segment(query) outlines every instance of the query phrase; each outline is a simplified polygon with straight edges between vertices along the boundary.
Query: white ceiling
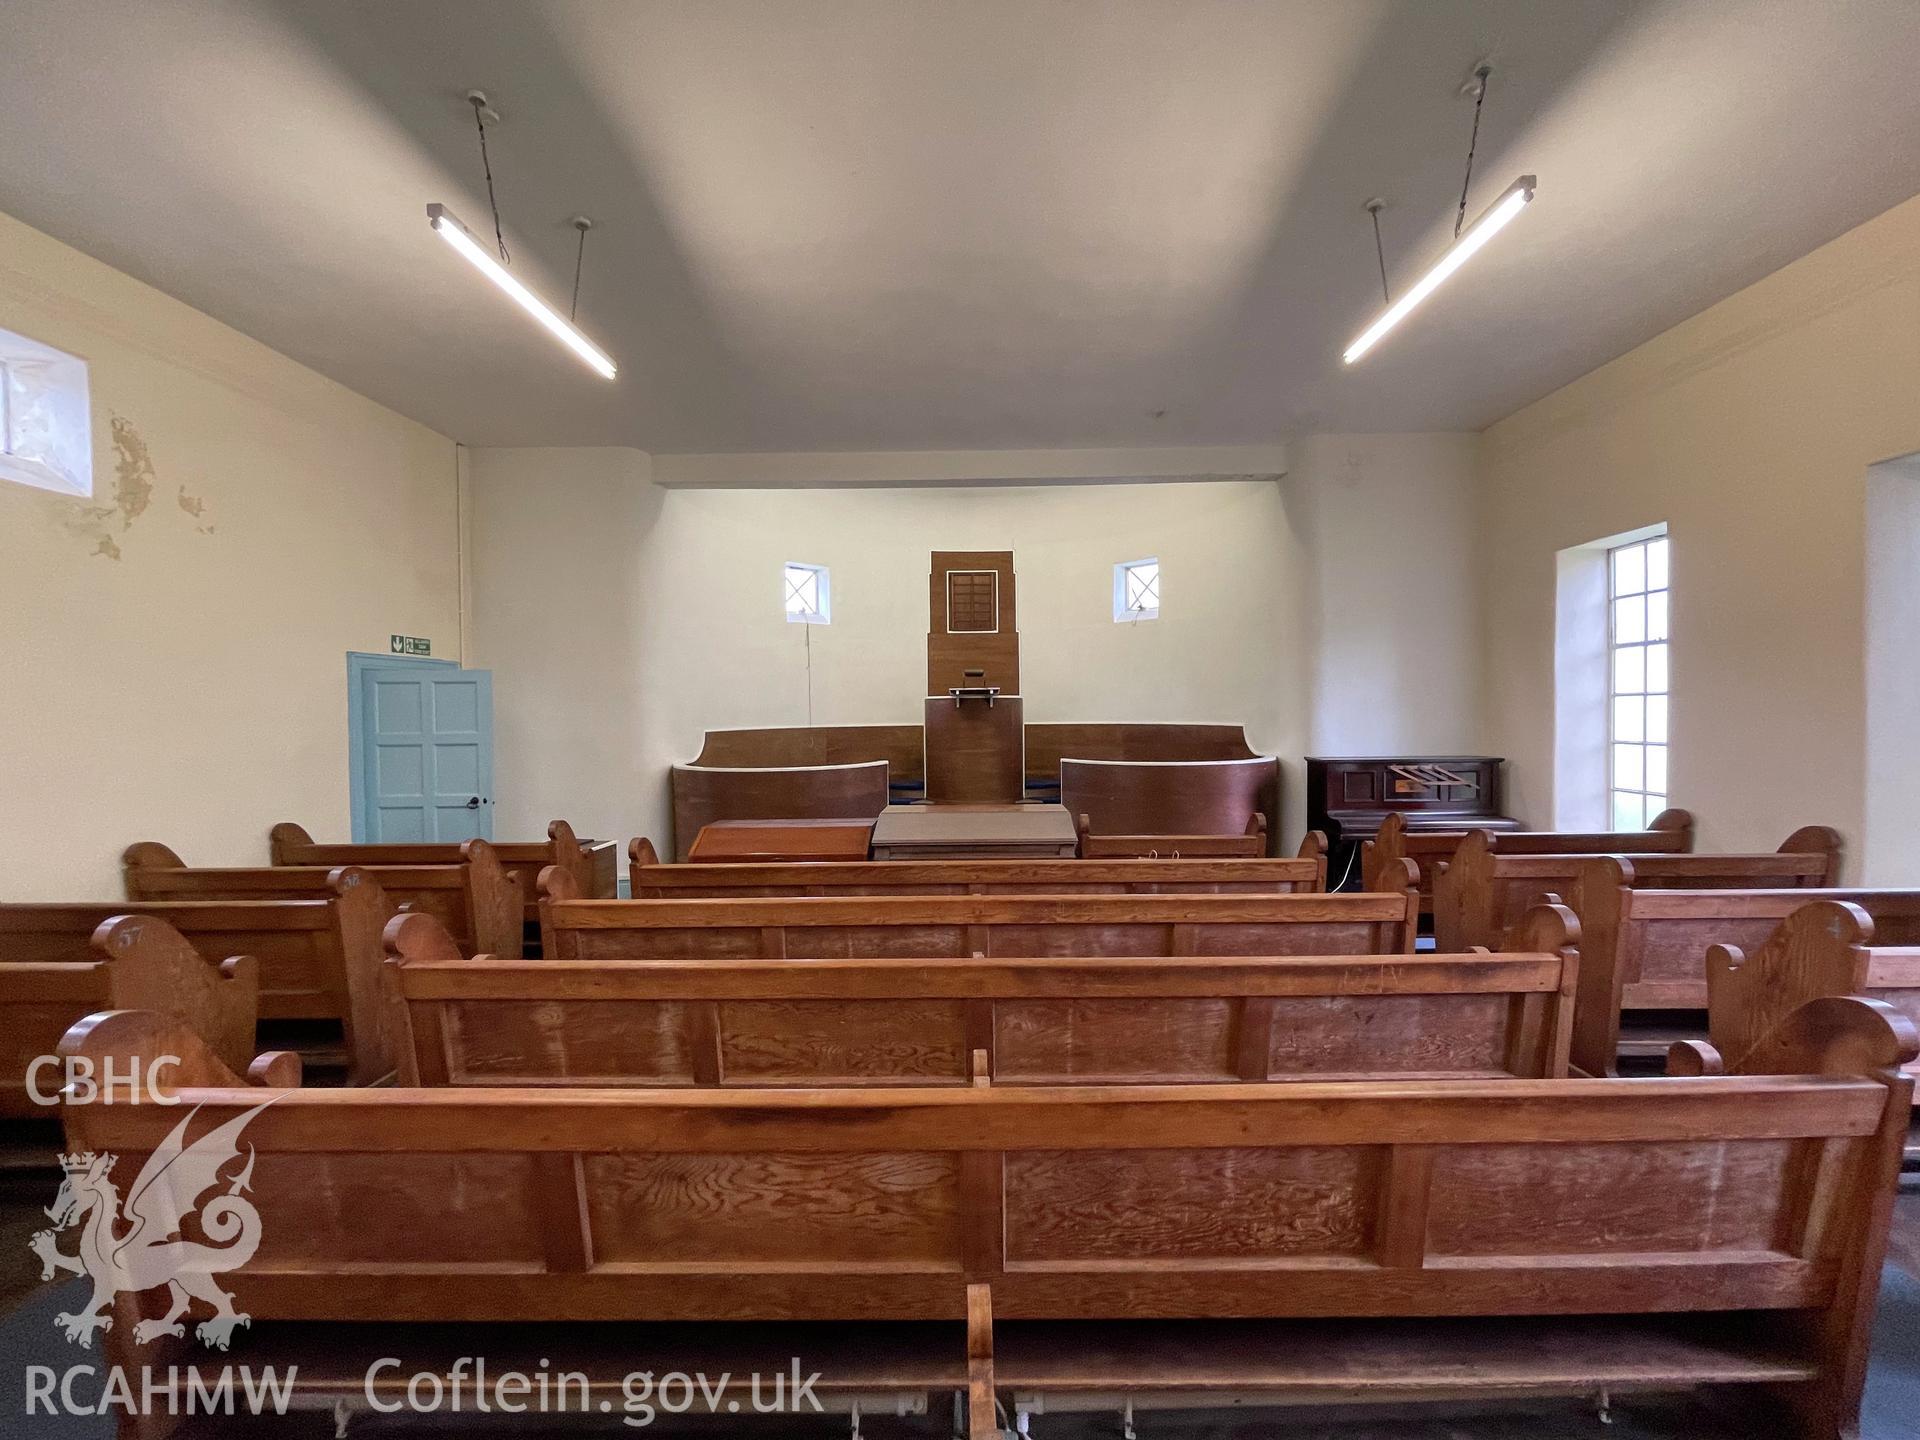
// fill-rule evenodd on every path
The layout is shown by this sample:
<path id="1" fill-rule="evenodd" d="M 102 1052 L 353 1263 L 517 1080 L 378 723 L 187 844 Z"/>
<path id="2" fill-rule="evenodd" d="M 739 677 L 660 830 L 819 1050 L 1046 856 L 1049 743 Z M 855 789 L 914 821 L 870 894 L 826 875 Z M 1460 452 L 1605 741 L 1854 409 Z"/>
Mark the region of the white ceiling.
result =
<path id="1" fill-rule="evenodd" d="M 1920 3 L 1884 0 L 398 0 L 0 0 L 0 206 L 406 414 L 473 444 L 630 444 L 661 453 L 1262 444 L 1306 430 L 1478 429 L 1920 190 Z M 1381 298 L 1364 200 L 1381 195 L 1390 274 L 1403 287 L 1449 237 L 1472 108 L 1457 89 L 1482 54 L 1495 62 L 1469 215 L 1525 170 L 1541 178 L 1531 211 L 1358 368 L 1338 357 Z M 486 87 L 504 118 L 489 140 L 516 271 L 564 303 L 572 281 L 574 212 L 591 214 L 581 324 L 622 363 L 610 386 L 558 348 L 431 237 L 423 207 L 444 200 L 478 231 L 489 223 L 465 90 Z"/>

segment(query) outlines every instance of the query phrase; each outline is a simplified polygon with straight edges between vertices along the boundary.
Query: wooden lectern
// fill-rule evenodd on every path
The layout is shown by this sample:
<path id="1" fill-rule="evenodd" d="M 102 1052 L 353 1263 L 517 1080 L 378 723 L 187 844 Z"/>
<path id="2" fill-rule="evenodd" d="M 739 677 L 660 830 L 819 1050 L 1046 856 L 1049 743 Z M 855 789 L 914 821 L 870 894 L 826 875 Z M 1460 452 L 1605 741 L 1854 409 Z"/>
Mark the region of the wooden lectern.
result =
<path id="1" fill-rule="evenodd" d="M 933 552 L 930 582 L 930 625 L 928 637 L 928 687 L 924 715 L 924 767 L 926 800 L 934 804 L 1010 804 L 1024 798 L 1025 769 L 1023 708 L 1020 694 L 1012 552 Z"/>

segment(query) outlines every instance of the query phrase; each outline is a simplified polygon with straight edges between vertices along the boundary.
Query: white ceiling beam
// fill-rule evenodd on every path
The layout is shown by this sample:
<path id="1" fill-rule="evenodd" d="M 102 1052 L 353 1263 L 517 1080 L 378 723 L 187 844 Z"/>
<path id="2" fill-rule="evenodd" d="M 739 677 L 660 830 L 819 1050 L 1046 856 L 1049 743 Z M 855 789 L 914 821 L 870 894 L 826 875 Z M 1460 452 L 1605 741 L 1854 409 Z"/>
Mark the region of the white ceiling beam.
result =
<path id="1" fill-rule="evenodd" d="M 690 488 L 835 488 L 982 485 L 1137 483 L 1281 478 L 1288 470 L 1285 446 L 1269 445 L 1153 448 L 705 454 L 655 454 L 652 479 L 660 486 Z"/>

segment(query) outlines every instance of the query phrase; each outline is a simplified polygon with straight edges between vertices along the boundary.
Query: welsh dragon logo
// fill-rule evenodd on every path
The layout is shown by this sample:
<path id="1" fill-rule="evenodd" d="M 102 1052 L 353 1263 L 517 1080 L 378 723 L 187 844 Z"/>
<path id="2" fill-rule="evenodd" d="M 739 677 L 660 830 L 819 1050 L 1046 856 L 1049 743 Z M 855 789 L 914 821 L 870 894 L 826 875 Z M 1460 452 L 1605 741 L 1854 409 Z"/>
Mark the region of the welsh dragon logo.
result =
<path id="1" fill-rule="evenodd" d="M 145 1162 L 124 1204 L 111 1178 L 115 1155 L 86 1153 L 61 1156 L 64 1177 L 55 1203 L 45 1211 L 54 1226 L 31 1237 L 30 1249 L 41 1258 L 43 1282 L 64 1271 L 92 1279 L 92 1300 L 77 1312 L 55 1316 L 69 1340 L 90 1348 L 94 1331 L 109 1331 L 113 1296 L 168 1287 L 169 1307 L 164 1317 L 138 1322 L 133 1339 L 142 1345 L 162 1336 L 185 1338 L 181 1318 L 197 1299 L 215 1312 L 195 1328 L 198 1338 L 207 1346 L 227 1350 L 234 1328 L 251 1324 L 213 1277 L 244 1265 L 258 1249 L 261 1226 L 257 1209 L 248 1198 L 255 1157 L 249 1145 L 243 1167 L 223 1182 L 221 1172 L 240 1157 L 239 1133 L 266 1106 L 262 1104 L 186 1145 L 185 1135 L 198 1107 L 187 1115 Z M 69 1255 L 56 1248 L 59 1233 L 76 1224 L 80 1227 L 77 1253 Z M 184 1238 L 183 1221 L 195 1216 L 204 1241 Z M 224 1182 L 226 1189 L 200 1203 L 203 1196 Z"/>

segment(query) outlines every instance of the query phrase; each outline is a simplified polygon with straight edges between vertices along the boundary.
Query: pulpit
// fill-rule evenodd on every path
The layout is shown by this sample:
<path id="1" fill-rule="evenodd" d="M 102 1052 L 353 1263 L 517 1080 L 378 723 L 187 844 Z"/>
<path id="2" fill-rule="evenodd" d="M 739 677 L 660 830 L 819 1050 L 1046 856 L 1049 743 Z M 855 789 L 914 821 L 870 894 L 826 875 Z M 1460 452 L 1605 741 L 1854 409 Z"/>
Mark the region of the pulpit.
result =
<path id="1" fill-rule="evenodd" d="M 923 707 L 925 798 L 931 804 L 1012 804 L 1024 799 L 1025 760 L 1023 706 L 1019 692 L 1019 654 L 1012 552 L 933 552 L 930 582 L 927 695 Z"/>
<path id="2" fill-rule="evenodd" d="M 1023 799 L 1025 766 L 1023 707 L 1021 697 L 958 690 L 952 695 L 926 697 L 923 730 L 925 741 L 925 796 L 933 804 L 1015 803 Z"/>
<path id="3" fill-rule="evenodd" d="M 863 724 L 709 731 L 699 757 L 672 770 L 675 853 L 681 860 L 702 827 L 725 820 L 878 820 L 872 838 L 873 856 L 1057 857 L 1077 853 L 1074 814 L 1059 804 L 1063 774 L 1073 761 L 1079 801 L 1096 829 L 1138 836 L 1244 834 L 1251 812 L 1263 817 L 1270 836 L 1279 830 L 1278 772 L 1273 757 L 1256 754 L 1240 726 L 1124 722 L 1024 723 L 1013 552 L 947 551 L 931 553 L 923 724 Z M 1139 763 L 1101 768 L 1098 761 Z"/>

